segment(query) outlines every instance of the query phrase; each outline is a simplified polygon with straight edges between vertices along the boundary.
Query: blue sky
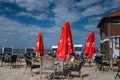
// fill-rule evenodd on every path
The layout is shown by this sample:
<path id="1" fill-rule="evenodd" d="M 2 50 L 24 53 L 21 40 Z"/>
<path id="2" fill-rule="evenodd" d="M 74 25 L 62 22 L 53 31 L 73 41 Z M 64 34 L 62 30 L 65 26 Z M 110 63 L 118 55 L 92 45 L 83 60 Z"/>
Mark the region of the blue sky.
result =
<path id="1" fill-rule="evenodd" d="M 52 45 L 57 45 L 58 43 L 61 32 L 62 24 L 63 26 L 64 21 L 69 21 L 71 25 L 71 29 L 73 38 L 73 43 L 76 44 L 80 44 L 84 45 L 86 40 L 88 36 L 90 31 L 94 31 L 95 33 L 96 42 L 96 46 L 98 49 L 100 45 L 100 41 L 99 30 L 97 27 L 98 24 L 101 18 L 107 14 L 117 10 L 120 9 L 120 0 L 0 0 L 0 48 L 2 48 L 4 46 L 14 46 L 12 47 L 17 48 L 34 47 L 35 45 L 36 37 L 38 32 L 42 32 L 43 36 L 44 46 L 46 48 L 51 48 Z"/>

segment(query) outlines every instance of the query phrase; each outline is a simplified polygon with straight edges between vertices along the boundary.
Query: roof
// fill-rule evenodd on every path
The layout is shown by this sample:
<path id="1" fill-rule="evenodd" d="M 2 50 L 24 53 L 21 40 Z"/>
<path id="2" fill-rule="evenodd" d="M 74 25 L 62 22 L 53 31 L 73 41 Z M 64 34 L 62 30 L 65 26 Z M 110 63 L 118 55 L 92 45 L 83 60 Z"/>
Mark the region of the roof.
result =
<path id="1" fill-rule="evenodd" d="M 115 11 L 106 15 L 103 17 L 102 18 L 99 23 L 97 27 L 97 28 L 101 28 L 100 27 L 106 19 L 112 18 L 115 17 L 120 17 L 120 10 L 116 10 L 118 11 Z"/>
<path id="2" fill-rule="evenodd" d="M 118 10 L 116 11 L 106 15 L 105 17 L 111 17 L 120 16 L 120 10 Z"/>

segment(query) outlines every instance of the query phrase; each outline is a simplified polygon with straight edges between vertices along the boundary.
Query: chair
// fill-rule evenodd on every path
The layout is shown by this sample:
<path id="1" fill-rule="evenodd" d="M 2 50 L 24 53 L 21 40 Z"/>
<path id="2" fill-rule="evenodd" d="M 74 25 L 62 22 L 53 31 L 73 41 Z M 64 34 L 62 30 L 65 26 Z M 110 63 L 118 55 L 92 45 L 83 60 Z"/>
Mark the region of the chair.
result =
<path id="1" fill-rule="evenodd" d="M 74 62 L 70 63 L 72 62 L 68 63 L 68 80 L 70 79 L 71 73 L 73 71 L 78 71 L 79 72 L 80 80 L 82 80 L 81 69 L 83 65 L 83 61 L 77 61 L 75 62 Z"/>
<path id="2" fill-rule="evenodd" d="M 35 68 L 40 68 L 40 66 L 39 65 L 35 65 L 35 63 L 36 59 L 35 61 L 33 57 L 32 59 L 32 56 L 28 54 L 24 55 L 24 58 L 26 63 L 26 67 L 24 73 L 25 74 L 27 68 L 30 68 L 31 70 L 31 74 L 33 77 L 33 73 L 32 70 Z M 38 60 L 38 62 L 39 62 L 39 61 Z"/>
<path id="3" fill-rule="evenodd" d="M 96 56 L 95 58 L 96 68 L 97 66 L 96 71 L 97 69 L 98 68 L 102 68 L 103 71 L 103 58 L 100 56 Z"/>
<path id="4" fill-rule="evenodd" d="M 11 65 L 11 55 L 9 55 L 5 54 L 3 60 L 3 61 L 5 65 L 5 67 L 7 63 Z"/>
<path id="5" fill-rule="evenodd" d="M 16 66 L 17 56 L 18 55 L 11 55 L 11 57 L 9 58 L 11 58 L 10 62 L 11 66 Z"/>
<path id="6" fill-rule="evenodd" d="M 109 72 L 110 68 L 110 60 L 108 59 L 103 59 L 103 57 L 101 56 L 96 56 L 95 58 L 96 68 L 97 66 L 96 71 L 98 67 L 100 69 L 101 69 L 103 73 L 105 68 L 108 69 Z"/>
<path id="7" fill-rule="evenodd" d="M 18 55 L 7 55 L 7 54 L 3 56 L 3 63 L 4 61 L 6 67 L 7 62 L 10 66 L 10 68 L 14 66 L 16 66 L 17 56 Z"/>
<path id="8" fill-rule="evenodd" d="M 1 66 L 3 66 L 4 58 L 4 54 L 0 54 L 0 56 Z"/>
<path id="9" fill-rule="evenodd" d="M 115 80 L 118 76 L 120 79 L 120 74 L 119 76 L 120 70 L 120 57 L 117 57 L 116 61 L 118 68 L 117 73 L 115 77 Z"/>
<path id="10" fill-rule="evenodd" d="M 41 67 L 42 67 L 42 70 L 41 71 L 42 73 L 45 74 L 45 78 L 47 78 L 47 76 L 46 76 L 47 74 L 51 74 L 48 76 L 50 78 L 52 77 L 53 80 L 54 80 L 55 72 L 56 72 L 56 68 L 54 64 L 54 58 L 53 57 L 42 57 L 42 60 L 41 60 Z M 42 76 L 42 75 L 41 75 Z M 45 80 L 46 80 L 46 79 Z"/>
<path id="11" fill-rule="evenodd" d="M 105 67 L 109 72 L 110 68 L 110 61 L 108 60 L 104 60 L 102 64 L 102 71 L 104 72 Z"/>
<path id="12" fill-rule="evenodd" d="M 4 46 L 2 49 L 2 55 L 3 53 L 2 60 L 2 66 L 4 62 L 6 66 L 6 63 L 10 63 L 11 59 L 10 61 L 11 57 L 10 55 L 14 54 L 13 53 L 13 47 L 11 46 Z"/>

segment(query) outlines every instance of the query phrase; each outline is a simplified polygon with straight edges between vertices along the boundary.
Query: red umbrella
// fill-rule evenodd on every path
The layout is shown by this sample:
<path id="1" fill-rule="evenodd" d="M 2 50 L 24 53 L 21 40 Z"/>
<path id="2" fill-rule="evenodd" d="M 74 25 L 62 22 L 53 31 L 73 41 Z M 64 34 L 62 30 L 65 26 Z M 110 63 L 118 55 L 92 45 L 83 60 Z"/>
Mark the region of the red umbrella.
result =
<path id="1" fill-rule="evenodd" d="M 70 25 L 69 22 L 65 22 L 62 28 L 62 31 L 59 42 L 58 43 L 58 47 L 56 53 L 57 57 L 64 60 L 65 62 L 66 60 L 66 54 L 69 54 L 73 56 L 74 55 L 74 51 L 72 38 L 72 34 L 70 29 Z"/>
<path id="2" fill-rule="evenodd" d="M 95 38 L 94 33 L 95 32 L 91 31 L 86 42 L 84 47 L 84 51 L 83 51 L 87 57 L 87 58 L 91 58 L 93 53 L 95 53 L 96 49 L 95 48 Z"/>
<path id="3" fill-rule="evenodd" d="M 40 55 L 44 55 L 44 48 L 43 41 L 42 32 L 39 32 L 37 37 L 36 40 L 35 53 L 38 53 L 39 51 Z"/>

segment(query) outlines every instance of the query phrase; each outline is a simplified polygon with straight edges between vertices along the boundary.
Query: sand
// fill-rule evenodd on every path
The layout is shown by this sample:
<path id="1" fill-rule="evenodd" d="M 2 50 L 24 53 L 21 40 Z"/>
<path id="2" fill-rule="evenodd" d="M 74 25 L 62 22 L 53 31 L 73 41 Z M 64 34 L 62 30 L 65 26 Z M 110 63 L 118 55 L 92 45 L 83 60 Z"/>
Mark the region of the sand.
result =
<path id="1" fill-rule="evenodd" d="M 40 80 L 40 76 L 39 71 L 40 69 L 39 68 L 35 69 L 33 69 L 33 76 L 31 76 L 29 67 L 24 75 L 25 66 L 25 62 L 23 60 L 22 65 L 23 66 L 20 66 L 14 67 L 10 69 L 10 66 L 9 65 L 5 66 L 1 66 L 1 61 L 0 64 L 0 80 Z M 99 70 L 96 71 L 94 66 L 92 67 L 87 67 L 83 66 L 81 72 L 82 72 L 83 80 L 116 80 L 114 79 L 117 72 L 115 71 L 105 71 L 103 72 Z M 73 78 L 70 80 L 80 80 L 78 75 L 78 72 L 73 72 L 72 75 L 73 73 Z M 118 80 L 120 80 L 120 78 L 115 79 Z M 66 78 L 63 80 L 67 80 Z M 46 79 L 41 79 L 44 80 Z M 116 67 L 115 69 L 117 69 Z M 43 75 L 44 77 L 44 74 Z"/>

